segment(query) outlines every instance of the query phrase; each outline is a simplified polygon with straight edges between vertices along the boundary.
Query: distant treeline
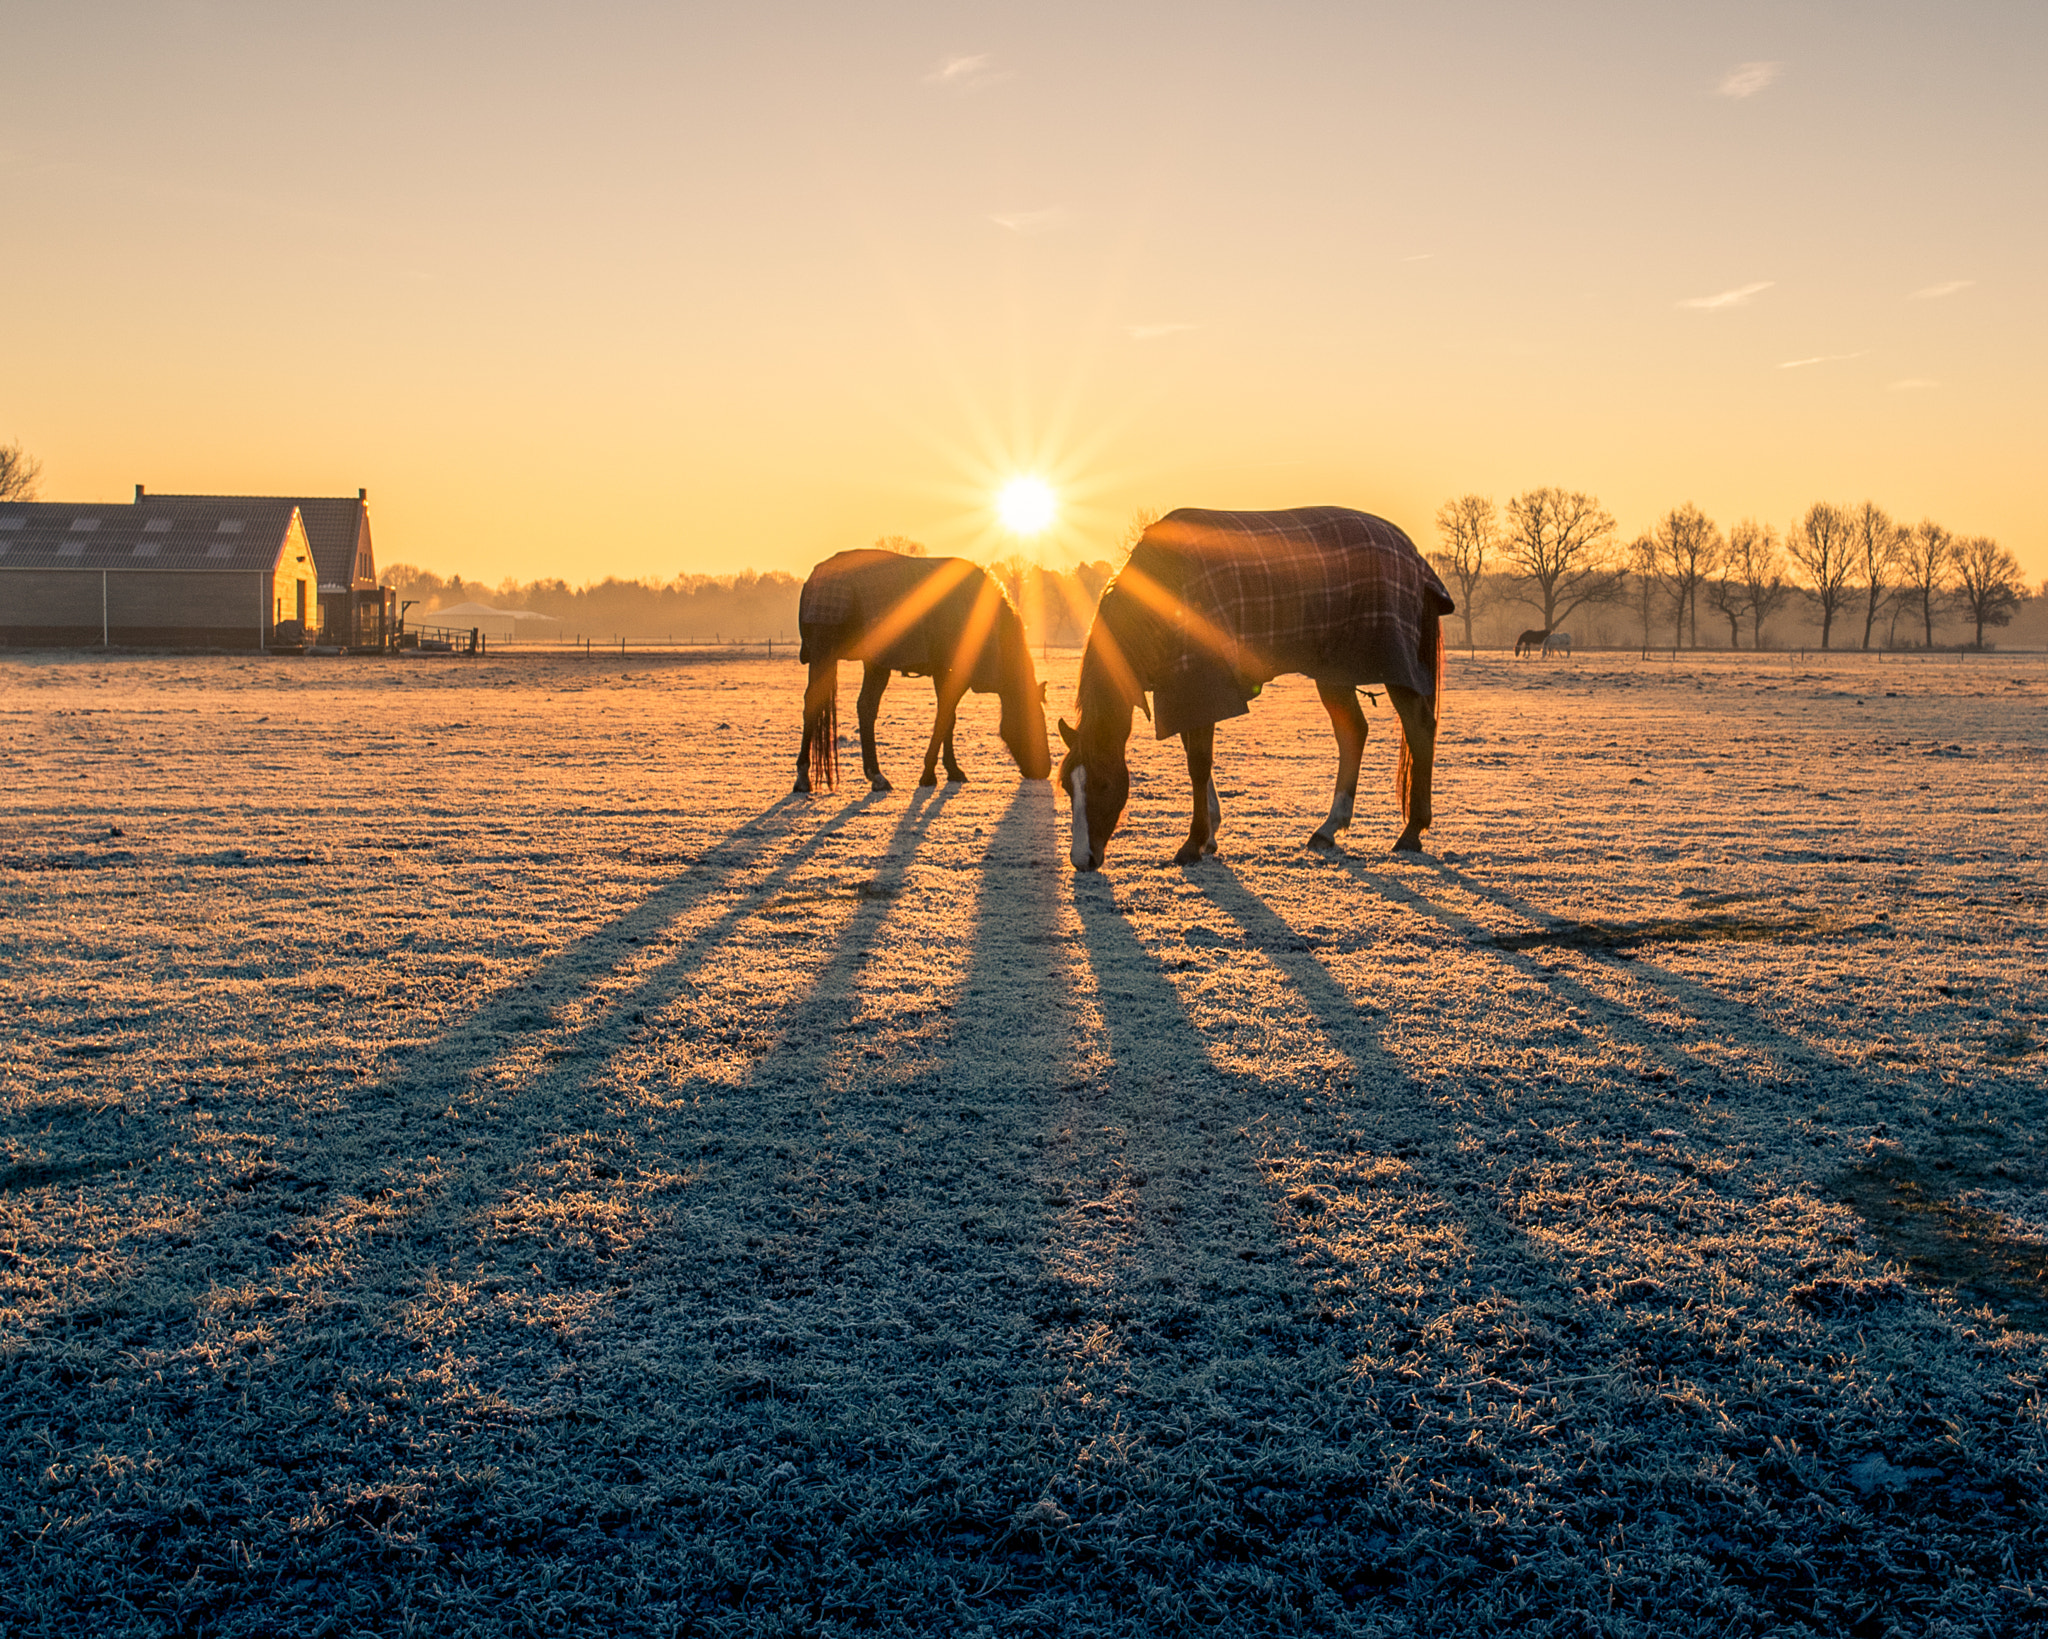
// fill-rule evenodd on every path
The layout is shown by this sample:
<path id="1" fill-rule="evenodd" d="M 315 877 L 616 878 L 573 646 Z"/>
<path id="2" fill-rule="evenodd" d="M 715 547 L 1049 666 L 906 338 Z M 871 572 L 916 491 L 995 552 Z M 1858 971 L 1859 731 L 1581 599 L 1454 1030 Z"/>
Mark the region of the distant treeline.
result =
<path id="1" fill-rule="evenodd" d="M 1816 502 L 1784 530 L 1746 518 L 1723 530 L 1689 502 L 1674 508 L 1633 540 L 1623 540 L 1611 515 L 1589 494 L 1549 487 L 1518 494 L 1501 507 L 1483 495 L 1448 500 L 1437 514 L 1434 562 L 1461 605 L 1452 640 L 1501 646 L 1522 630 L 1567 629 L 1578 645 L 1660 648 L 1985 648 L 1989 631 L 2009 626 L 2034 597 L 2013 554 L 1988 537 L 1961 535 L 1928 518 L 1907 526 L 1869 500 L 1850 506 Z"/>
<path id="2" fill-rule="evenodd" d="M 1425 549 L 1461 606 L 1445 628 L 1450 643 L 1505 648 L 1525 629 L 1564 628 L 1580 647 L 1881 649 L 1981 647 L 2024 612 L 2022 643 L 2048 641 L 2048 585 L 2036 596 L 2011 553 L 1987 537 L 1958 535 L 1932 520 L 1902 525 L 1870 501 L 1851 506 L 1815 504 L 1784 530 L 1745 519 L 1723 530 L 1688 502 L 1626 541 L 1611 514 L 1586 493 L 1545 487 L 1512 497 L 1504 506 L 1471 494 L 1444 503 Z M 610 579 L 574 589 L 561 579 L 485 584 L 398 564 L 385 577 L 424 614 L 468 600 L 558 617 L 562 637 L 795 641 L 801 577 L 781 572 L 678 576 L 666 582 Z M 1104 559 L 1053 572 L 1016 556 L 988 564 L 1020 611 L 1033 642 L 1076 647 L 1084 640 L 1097 598 L 1118 564 Z M 923 557 L 923 545 L 888 536 L 876 546 Z M 1126 550 L 1156 513 L 1135 513 L 1121 545 Z"/>
<path id="3" fill-rule="evenodd" d="M 667 582 L 610 578 L 578 588 L 556 578 L 525 582 L 508 579 L 493 585 L 399 563 L 388 566 L 383 577 L 402 600 L 416 603 L 408 618 L 417 624 L 437 610 L 472 601 L 509 611 L 525 610 L 561 619 L 561 637 L 795 641 L 801 577 L 776 571 L 725 576 L 681 575 Z M 1083 640 L 1097 600 L 1114 567 L 1105 560 L 1054 573 L 1013 557 L 988 565 L 1022 614 L 1035 642 L 1077 647 Z M 926 555 L 917 544 L 893 536 L 875 544 L 915 556 Z"/>

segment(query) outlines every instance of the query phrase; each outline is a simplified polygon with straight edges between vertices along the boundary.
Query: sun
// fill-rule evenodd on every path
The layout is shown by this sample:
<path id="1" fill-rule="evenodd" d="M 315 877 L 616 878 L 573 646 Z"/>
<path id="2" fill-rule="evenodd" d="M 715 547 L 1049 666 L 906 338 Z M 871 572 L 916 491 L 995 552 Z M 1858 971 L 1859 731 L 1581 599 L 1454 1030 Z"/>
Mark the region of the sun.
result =
<path id="1" fill-rule="evenodd" d="M 1004 527 L 1015 535 L 1032 536 L 1040 533 L 1052 523 L 1057 510 L 1057 502 L 1052 490 L 1044 480 L 1029 476 L 1014 478 L 1004 485 L 996 499 L 997 513 Z"/>

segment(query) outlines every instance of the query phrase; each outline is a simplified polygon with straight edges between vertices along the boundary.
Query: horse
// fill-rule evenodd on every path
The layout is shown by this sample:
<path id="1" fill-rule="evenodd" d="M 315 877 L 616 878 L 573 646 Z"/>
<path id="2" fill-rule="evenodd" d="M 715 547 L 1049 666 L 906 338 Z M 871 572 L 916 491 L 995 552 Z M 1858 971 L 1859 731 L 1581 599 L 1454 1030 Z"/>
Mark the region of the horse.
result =
<path id="1" fill-rule="evenodd" d="M 1522 632 L 1517 638 L 1514 651 L 1515 657 L 1520 657 L 1526 653 L 1539 653 L 1552 635 L 1550 629 L 1530 629 Z"/>
<path id="2" fill-rule="evenodd" d="M 1339 762 L 1333 806 L 1307 845 L 1328 852 L 1349 825 L 1368 727 L 1355 692 L 1360 685 L 1384 683 L 1401 722 L 1404 739 L 1395 788 L 1406 822 L 1394 848 L 1419 853 L 1421 832 L 1431 823 L 1431 785 L 1443 661 L 1441 618 L 1456 608 L 1442 583 L 1402 530 L 1382 519 L 1349 509 L 1322 507 L 1270 513 L 1176 510 L 1148 527 L 1100 599 L 1083 654 L 1076 726 L 1058 722 L 1067 751 L 1057 776 L 1073 807 L 1071 862 L 1077 871 L 1096 870 L 1129 798 L 1126 752 L 1135 709 L 1147 709 L 1157 737 L 1183 740 L 1192 794 L 1190 831 L 1174 862 L 1187 866 L 1215 853 L 1222 814 L 1212 770 L 1215 723 L 1244 714 L 1265 681 L 1286 672 L 1313 677 L 1337 739 Z"/>
<path id="3" fill-rule="evenodd" d="M 864 771 L 875 793 L 894 789 L 880 772 L 874 730 L 879 704 L 892 672 L 933 677 L 938 704 L 919 783 L 933 787 L 941 758 L 950 783 L 967 780 L 955 757 L 953 741 L 957 707 L 966 692 L 995 693 L 1001 700 L 1000 735 L 1026 778 L 1047 779 L 1052 769 L 1043 707 L 1044 685 L 1036 682 L 1023 624 L 997 582 L 973 562 L 957 558 L 919 559 L 876 548 L 839 553 L 817 565 L 802 587 L 799 603 L 800 659 L 810 666 L 804 701 L 803 730 L 794 791 L 837 786 L 837 670 L 841 659 L 859 660 L 865 668 L 857 709 Z"/>
<path id="4" fill-rule="evenodd" d="M 1545 659 L 1549 658 L 1553 652 L 1560 652 L 1568 657 L 1572 652 L 1572 634 L 1562 630 L 1553 630 L 1544 638 L 1542 646 L 1542 654 Z"/>

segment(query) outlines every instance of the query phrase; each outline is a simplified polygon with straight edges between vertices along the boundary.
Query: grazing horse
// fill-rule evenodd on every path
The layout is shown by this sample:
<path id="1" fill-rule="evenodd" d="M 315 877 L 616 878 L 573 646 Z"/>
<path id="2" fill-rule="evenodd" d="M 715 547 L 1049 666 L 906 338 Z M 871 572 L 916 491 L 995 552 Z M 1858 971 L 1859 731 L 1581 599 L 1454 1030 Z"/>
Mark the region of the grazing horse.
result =
<path id="1" fill-rule="evenodd" d="M 1072 863 L 1077 871 L 1096 870 L 1129 797 L 1126 743 L 1149 689 L 1156 737 L 1183 739 L 1192 793 L 1191 829 L 1175 863 L 1191 864 L 1214 852 L 1222 813 L 1213 777 L 1214 727 L 1243 713 L 1264 682 L 1286 672 L 1313 677 L 1336 734 L 1340 759 L 1332 808 L 1308 844 L 1327 851 L 1350 822 L 1367 727 L 1355 690 L 1364 684 L 1385 684 L 1404 731 L 1397 787 L 1406 822 L 1395 848 L 1420 852 L 1420 834 L 1431 822 L 1431 782 L 1443 659 L 1441 618 L 1456 606 L 1405 533 L 1379 517 L 1326 507 L 1272 513 L 1177 510 L 1149 526 L 1101 598 L 1081 664 L 1078 726 L 1058 725 L 1068 750 L 1058 775 L 1073 807 Z"/>
<path id="2" fill-rule="evenodd" d="M 1514 651 L 1515 657 L 1520 657 L 1526 653 L 1540 653 L 1552 635 L 1550 629 L 1530 629 L 1522 632 L 1517 638 Z"/>
<path id="3" fill-rule="evenodd" d="M 1041 685 L 1036 682 L 1023 625 L 997 582 L 972 562 L 957 558 L 922 559 L 871 549 L 839 553 L 816 566 L 802 588 L 799 606 L 800 658 L 809 665 L 795 792 L 834 788 L 837 778 L 837 669 L 841 659 L 859 660 L 865 668 L 857 709 L 864 770 L 875 792 L 893 789 L 879 769 L 874 729 L 880 701 L 892 672 L 933 677 L 938 705 L 919 783 L 934 786 L 941 757 L 950 782 L 966 780 L 954 755 L 953 736 L 958 705 L 965 692 L 997 693 L 1001 701 L 1000 734 L 1026 778 L 1045 779 L 1051 772 Z"/>
<path id="4" fill-rule="evenodd" d="M 1542 652 L 1544 658 L 1548 658 L 1555 652 L 1569 656 L 1572 652 L 1572 633 L 1561 630 L 1553 630 L 1543 639 Z"/>

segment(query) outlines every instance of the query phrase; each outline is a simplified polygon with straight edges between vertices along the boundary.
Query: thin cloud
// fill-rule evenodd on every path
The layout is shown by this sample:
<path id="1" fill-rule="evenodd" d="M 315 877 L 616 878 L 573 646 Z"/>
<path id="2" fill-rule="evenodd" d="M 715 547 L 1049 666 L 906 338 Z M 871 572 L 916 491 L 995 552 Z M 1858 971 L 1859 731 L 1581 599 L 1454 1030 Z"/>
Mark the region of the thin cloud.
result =
<path id="1" fill-rule="evenodd" d="M 1928 378 L 1905 378 L 1888 384 L 1887 391 L 1912 391 L 1935 388 L 1940 384 L 1936 381 Z"/>
<path id="2" fill-rule="evenodd" d="M 1134 342 L 1149 342 L 1176 334 L 1188 332 L 1199 328 L 1196 324 L 1183 322 L 1169 322 L 1167 323 L 1137 324 L 1127 326 L 1127 332 Z"/>
<path id="3" fill-rule="evenodd" d="M 1912 292 L 1910 299 L 1921 300 L 1940 299 L 1957 293 L 1975 285 L 1976 281 L 1972 279 L 1962 279 L 1943 282 Z"/>
<path id="4" fill-rule="evenodd" d="M 1064 223 L 1066 214 L 1063 210 L 1055 208 L 1042 210 L 991 214 L 987 220 L 1011 232 L 1028 235 L 1046 231 Z"/>
<path id="5" fill-rule="evenodd" d="M 1776 367 L 1782 370 L 1797 369 L 1832 362 L 1847 361 L 1865 356 L 1866 350 L 1847 354 L 1829 355 L 1819 355 L 1782 362 Z"/>
<path id="6" fill-rule="evenodd" d="M 1738 100 L 1747 100 L 1767 88 L 1781 76 L 1785 65 L 1782 61 L 1752 61 L 1739 64 L 1727 73 L 1717 85 L 1718 95 Z"/>
<path id="7" fill-rule="evenodd" d="M 1681 309 L 1718 310 L 1747 305 L 1756 295 L 1773 287 L 1776 281 L 1759 281 L 1711 295 L 1686 299 L 1676 304 Z"/>
<path id="8" fill-rule="evenodd" d="M 1007 78 L 1008 74 L 995 70 L 993 57 L 987 53 L 949 57 L 924 77 L 924 83 L 956 91 L 971 90 Z"/>

